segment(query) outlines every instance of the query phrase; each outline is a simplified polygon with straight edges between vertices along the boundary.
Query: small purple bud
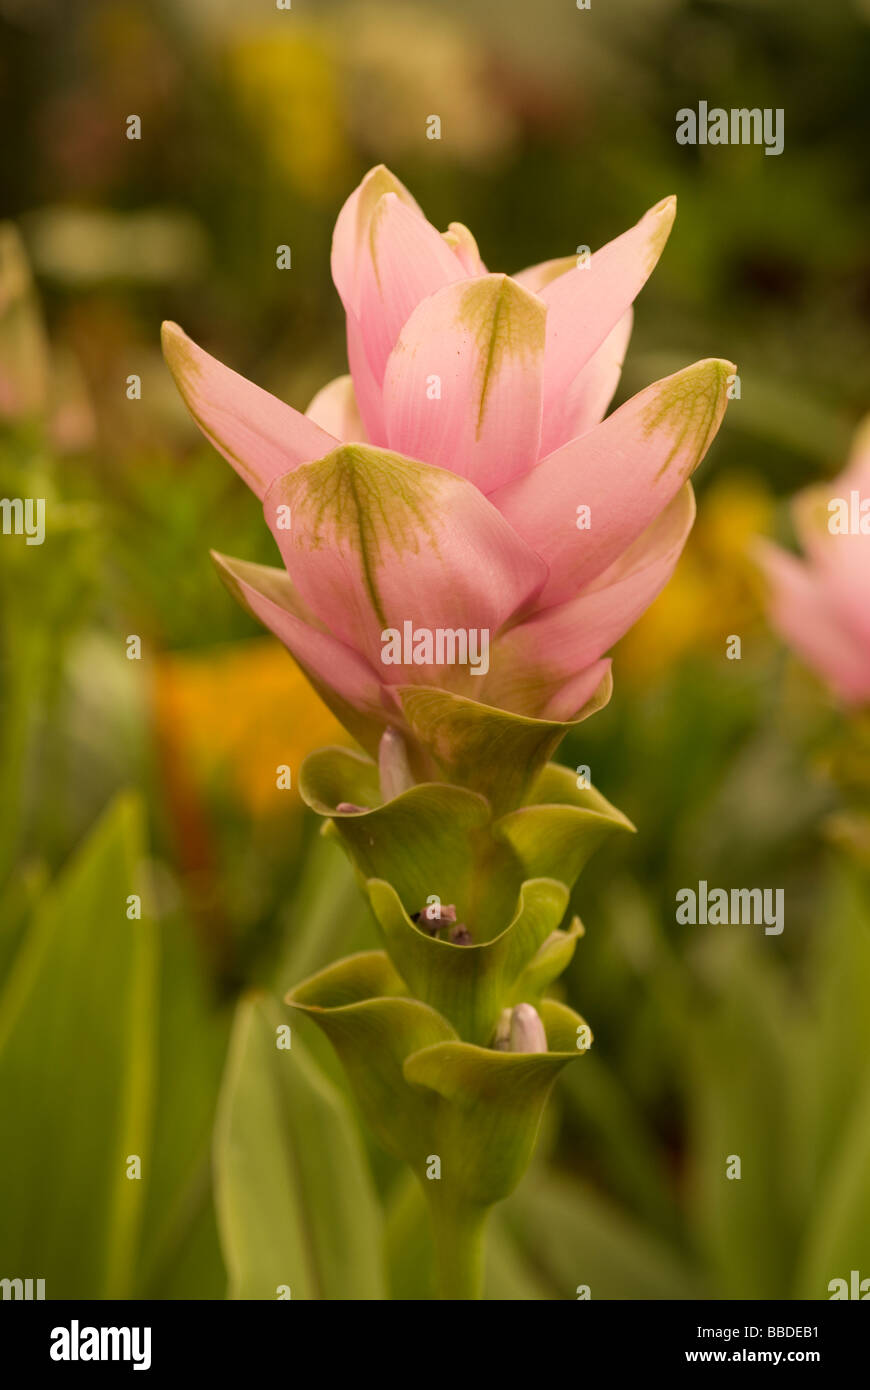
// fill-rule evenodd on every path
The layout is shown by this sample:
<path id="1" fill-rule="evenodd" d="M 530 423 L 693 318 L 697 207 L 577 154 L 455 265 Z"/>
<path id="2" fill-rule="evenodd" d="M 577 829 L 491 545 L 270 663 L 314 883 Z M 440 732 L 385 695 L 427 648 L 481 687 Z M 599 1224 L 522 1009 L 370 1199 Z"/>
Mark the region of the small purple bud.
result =
<path id="1" fill-rule="evenodd" d="M 445 905 L 435 902 L 418 912 L 411 915 L 413 921 L 429 934 L 435 937 L 444 925 L 456 922 L 456 910 L 455 905 Z"/>
<path id="2" fill-rule="evenodd" d="M 353 803 L 342 801 L 337 804 L 335 812 L 347 814 L 358 813 L 366 813 L 370 808 L 359 806 Z"/>
<path id="3" fill-rule="evenodd" d="M 448 941 L 456 945 L 466 946 L 472 944 L 472 939 L 470 931 L 464 923 L 455 923 L 451 928 L 448 934 Z"/>

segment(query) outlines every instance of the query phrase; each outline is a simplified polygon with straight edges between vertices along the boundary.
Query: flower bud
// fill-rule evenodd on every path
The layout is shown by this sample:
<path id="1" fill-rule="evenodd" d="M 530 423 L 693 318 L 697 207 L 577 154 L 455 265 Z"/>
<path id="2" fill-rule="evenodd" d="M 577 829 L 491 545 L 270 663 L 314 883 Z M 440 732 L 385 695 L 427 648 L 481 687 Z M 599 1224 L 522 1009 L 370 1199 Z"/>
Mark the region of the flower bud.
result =
<path id="1" fill-rule="evenodd" d="M 510 1050 L 510 1036 L 512 1013 L 511 1008 L 505 1008 L 501 1013 L 496 1028 L 492 1044 L 493 1050 L 506 1051 Z"/>
<path id="2" fill-rule="evenodd" d="M 514 1052 L 532 1053 L 547 1051 L 547 1038 L 542 1021 L 534 1007 L 527 1003 L 520 1003 L 514 1007 L 510 1018 L 509 1039 L 509 1051 Z"/>
<path id="3" fill-rule="evenodd" d="M 384 801 L 390 801 L 415 784 L 410 768 L 405 743 L 401 735 L 390 726 L 384 732 L 380 740 L 378 757 L 381 791 Z"/>

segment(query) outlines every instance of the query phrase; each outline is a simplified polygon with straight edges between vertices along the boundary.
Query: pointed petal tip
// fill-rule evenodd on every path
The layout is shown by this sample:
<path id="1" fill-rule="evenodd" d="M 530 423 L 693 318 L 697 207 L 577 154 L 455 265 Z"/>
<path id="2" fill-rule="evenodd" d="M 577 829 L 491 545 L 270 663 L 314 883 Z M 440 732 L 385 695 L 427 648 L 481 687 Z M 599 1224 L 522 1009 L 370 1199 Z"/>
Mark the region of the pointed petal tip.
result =
<path id="1" fill-rule="evenodd" d="M 171 320 L 164 320 L 161 325 L 161 348 L 164 359 L 184 399 L 189 403 L 186 391 L 184 377 L 186 367 L 188 374 L 195 366 L 196 352 L 201 351 L 179 324 Z"/>
<path id="2" fill-rule="evenodd" d="M 161 325 L 161 345 L 165 357 L 171 351 L 175 351 L 184 342 L 189 341 L 181 326 L 173 320 L 164 320 Z"/>
<path id="3" fill-rule="evenodd" d="M 685 370 L 688 373 L 692 373 L 697 381 L 708 379 L 712 393 L 718 398 L 726 392 L 730 380 L 737 372 L 736 364 L 727 359 L 711 357 L 706 359 L 702 359 Z M 728 399 L 726 395 L 723 401 L 723 411 L 727 403 Z"/>
<path id="4" fill-rule="evenodd" d="M 647 261 L 647 274 L 651 273 L 660 256 L 669 237 L 675 219 L 677 202 L 676 195 L 670 195 L 651 208 L 641 221 L 649 227 L 649 237 Z"/>

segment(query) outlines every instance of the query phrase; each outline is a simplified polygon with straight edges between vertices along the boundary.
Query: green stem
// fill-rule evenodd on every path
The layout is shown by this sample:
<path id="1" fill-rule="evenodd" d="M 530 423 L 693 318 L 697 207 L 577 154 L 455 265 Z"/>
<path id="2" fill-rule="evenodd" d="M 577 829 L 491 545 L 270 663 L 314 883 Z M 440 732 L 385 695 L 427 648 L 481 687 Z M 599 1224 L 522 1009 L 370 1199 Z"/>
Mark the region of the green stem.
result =
<path id="1" fill-rule="evenodd" d="M 484 1232 L 490 1208 L 468 1203 L 451 1201 L 444 1195 L 430 1198 L 429 1208 L 435 1255 L 437 1297 L 442 1300 L 479 1300 L 482 1296 L 484 1260 Z"/>

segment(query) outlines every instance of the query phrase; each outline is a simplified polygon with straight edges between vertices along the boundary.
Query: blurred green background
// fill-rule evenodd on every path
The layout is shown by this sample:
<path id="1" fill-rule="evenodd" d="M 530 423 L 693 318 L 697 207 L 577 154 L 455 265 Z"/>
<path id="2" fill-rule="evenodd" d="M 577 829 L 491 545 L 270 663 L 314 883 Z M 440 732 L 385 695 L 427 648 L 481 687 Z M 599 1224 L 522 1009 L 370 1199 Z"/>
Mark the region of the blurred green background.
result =
<path id="1" fill-rule="evenodd" d="M 750 546 L 758 533 L 790 540 L 784 501 L 793 490 L 843 467 L 851 431 L 870 406 L 870 4 L 658 0 L 416 3 L 271 3 L 0 0 L 0 247 L 0 496 L 47 498 L 45 546 L 0 537 L 0 879 L 0 1277 L 46 1277 L 48 1296 L 202 1298 L 274 1290 L 279 1265 L 296 1297 L 425 1297 L 430 1258 L 413 1189 L 361 1132 L 333 1057 L 309 1028 L 294 1025 L 298 1089 L 261 1098 L 259 1122 L 286 1161 L 248 1176 L 274 1204 L 273 1229 L 240 1238 L 235 1190 L 251 1160 L 220 1087 L 237 999 L 265 990 L 236 1023 L 227 1086 L 238 1088 L 274 997 L 306 973 L 376 939 L 337 847 L 322 842 L 294 787 L 303 754 L 342 735 L 283 654 L 228 598 L 209 565 L 208 547 L 270 563 L 274 551 L 256 500 L 192 427 L 159 355 L 159 322 L 171 317 L 216 356 L 299 408 L 345 366 L 342 311 L 329 277 L 330 232 L 340 205 L 370 164 L 385 162 L 406 182 L 436 225 L 469 224 L 490 267 L 508 270 L 610 240 L 671 191 L 680 201 L 671 242 L 640 300 L 618 400 L 698 357 L 717 354 L 738 363 L 742 391 L 698 476 L 699 521 L 673 584 L 614 654 L 615 697 L 561 752 L 637 823 L 639 835 L 601 853 L 574 895 L 587 932 L 561 988 L 595 1029 L 595 1051 L 559 1083 L 531 1172 L 492 1226 L 488 1293 L 494 1298 L 572 1298 L 582 1283 L 598 1298 L 827 1298 L 830 1279 L 870 1274 L 870 742 L 865 721 L 845 717 L 767 631 Z M 699 882 L 784 889 L 786 931 L 677 925 L 674 893 Z M 699 104 L 783 108 L 785 149 L 677 146 L 675 112 Z M 348 1178 L 344 1203 L 324 1180 L 328 1162 Z M 276 789 L 276 765 L 292 767 L 293 788 Z M 278 245 L 291 245 L 292 270 L 275 268 Z M 742 660 L 726 660 L 726 639 L 741 636 Z M 142 140 L 125 138 L 128 115 L 141 117 Z M 442 140 L 425 139 L 431 113 L 441 116 Z M 728 1156 L 741 1156 L 741 1180 L 726 1179 Z M 141 638 L 142 659 L 128 660 L 128 636 Z"/>

